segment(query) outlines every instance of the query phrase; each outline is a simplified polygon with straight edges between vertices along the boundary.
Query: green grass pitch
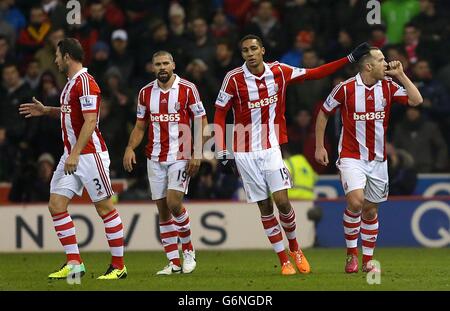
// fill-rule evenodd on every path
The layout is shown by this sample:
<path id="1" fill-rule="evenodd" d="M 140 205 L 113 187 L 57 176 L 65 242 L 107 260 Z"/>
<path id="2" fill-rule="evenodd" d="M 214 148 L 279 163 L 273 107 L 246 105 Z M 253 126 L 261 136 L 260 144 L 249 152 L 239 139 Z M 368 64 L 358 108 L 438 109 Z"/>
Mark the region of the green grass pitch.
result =
<path id="1" fill-rule="evenodd" d="M 276 255 L 271 250 L 227 251 L 197 251 L 197 269 L 190 275 L 156 276 L 155 272 L 166 264 L 164 252 L 127 252 L 126 263 L 128 270 L 128 279 L 116 281 L 100 281 L 95 278 L 106 270 L 109 259 L 109 253 L 87 253 L 82 254 L 88 273 L 83 277 L 80 285 L 70 285 L 65 281 L 49 281 L 46 276 L 61 265 L 65 257 L 59 253 L 0 254 L 0 261 L 2 269 L 0 276 L 0 290 L 156 290 L 211 290 L 215 291 L 242 290 L 287 290 L 291 291 L 320 290 L 450 290 L 450 248 L 437 249 L 407 248 L 378 248 L 376 252 L 376 259 L 380 261 L 382 272 L 380 285 L 369 285 L 366 281 L 366 275 L 362 273 L 346 275 L 343 271 L 345 249 L 306 249 L 305 253 L 314 271 L 308 275 L 280 276 L 280 269 Z"/>

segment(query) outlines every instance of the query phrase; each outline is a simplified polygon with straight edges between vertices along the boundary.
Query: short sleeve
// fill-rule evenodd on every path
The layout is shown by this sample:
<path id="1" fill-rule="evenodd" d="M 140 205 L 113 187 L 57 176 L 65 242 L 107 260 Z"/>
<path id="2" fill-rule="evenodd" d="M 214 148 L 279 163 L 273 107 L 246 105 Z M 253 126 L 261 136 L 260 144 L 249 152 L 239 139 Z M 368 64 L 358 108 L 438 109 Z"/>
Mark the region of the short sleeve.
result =
<path id="1" fill-rule="evenodd" d="M 341 82 L 340 84 L 336 86 L 326 99 L 321 107 L 321 110 L 327 114 L 331 114 L 335 112 L 335 111 L 345 100 L 345 93 L 344 86 Z"/>
<path id="2" fill-rule="evenodd" d="M 407 105 L 408 103 L 408 96 L 405 88 L 404 88 L 395 82 L 394 81 L 390 81 L 391 87 L 392 100 L 394 103 L 398 103 L 403 105 Z"/>
<path id="3" fill-rule="evenodd" d="M 280 67 L 286 80 L 286 83 L 288 83 L 293 80 L 301 80 L 302 77 L 305 76 L 306 72 L 306 69 L 302 68 L 295 67 L 282 63 L 280 63 Z"/>
<path id="4" fill-rule="evenodd" d="M 215 105 L 217 108 L 222 108 L 229 109 L 231 106 L 232 100 L 234 96 L 235 92 L 235 90 L 234 81 L 231 73 L 229 72 L 225 77 L 220 90 L 218 96 L 216 100 Z"/>
<path id="5" fill-rule="evenodd" d="M 198 91 L 195 85 L 193 85 L 189 88 L 188 101 L 188 106 L 190 111 L 190 115 L 194 117 L 194 118 L 206 116 L 206 112 L 205 110 Z"/>
<path id="6" fill-rule="evenodd" d="M 141 89 L 138 96 L 138 100 L 136 112 L 137 119 L 140 120 L 144 121 L 148 119 L 148 116 L 147 107 L 145 103 L 145 89 Z"/>
<path id="7" fill-rule="evenodd" d="M 81 74 L 78 83 L 78 90 L 80 106 L 83 113 L 94 112 L 98 112 L 99 108 L 100 98 L 100 90 L 95 80 L 85 74 Z"/>

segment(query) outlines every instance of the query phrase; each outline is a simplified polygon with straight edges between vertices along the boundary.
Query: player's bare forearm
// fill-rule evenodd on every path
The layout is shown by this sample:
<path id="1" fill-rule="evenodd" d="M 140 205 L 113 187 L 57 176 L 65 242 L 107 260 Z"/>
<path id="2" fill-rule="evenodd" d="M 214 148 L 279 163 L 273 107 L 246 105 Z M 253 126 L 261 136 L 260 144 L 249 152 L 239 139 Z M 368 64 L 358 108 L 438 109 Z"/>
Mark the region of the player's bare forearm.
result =
<path id="1" fill-rule="evenodd" d="M 129 141 L 127 147 L 127 148 L 131 148 L 133 150 L 139 146 L 143 139 L 145 133 L 146 127 L 146 122 L 144 121 L 138 120 L 130 135 Z"/>
<path id="2" fill-rule="evenodd" d="M 408 97 L 408 104 L 412 106 L 416 106 L 420 105 L 423 101 L 423 99 L 420 93 L 420 92 L 414 84 L 407 76 L 407 75 L 403 72 L 397 76 L 398 81 L 403 85 L 407 93 Z"/>
<path id="3" fill-rule="evenodd" d="M 61 110 L 59 107 L 53 107 L 45 106 L 44 113 L 44 114 L 53 118 L 60 118 Z"/>
<path id="4" fill-rule="evenodd" d="M 325 147 L 324 146 L 324 139 L 325 131 L 328 120 L 328 116 L 321 110 L 320 109 L 316 119 L 315 133 L 316 137 L 316 149 Z"/>
<path id="5" fill-rule="evenodd" d="M 45 115 L 47 115 L 55 118 L 59 118 L 60 116 L 60 112 L 61 112 L 60 108 L 55 107 L 43 106 L 45 105 L 34 97 L 32 97 L 32 102 L 21 104 L 19 107 L 19 114 L 24 115 L 25 118 L 35 117 L 39 117 Z"/>
<path id="6" fill-rule="evenodd" d="M 96 127 L 97 121 L 97 117 L 96 113 L 85 113 L 87 114 L 83 114 L 84 118 L 85 119 L 78 138 L 76 143 L 73 149 L 72 148 L 72 153 L 79 154 L 80 154 L 88 142 L 92 135 Z"/>
<path id="7" fill-rule="evenodd" d="M 327 151 L 324 146 L 324 139 L 325 131 L 328 120 L 328 115 L 327 115 L 321 110 L 320 110 L 317 117 L 316 122 L 316 141 L 315 156 L 315 160 L 320 164 L 326 166 L 329 164 L 328 154 Z"/>

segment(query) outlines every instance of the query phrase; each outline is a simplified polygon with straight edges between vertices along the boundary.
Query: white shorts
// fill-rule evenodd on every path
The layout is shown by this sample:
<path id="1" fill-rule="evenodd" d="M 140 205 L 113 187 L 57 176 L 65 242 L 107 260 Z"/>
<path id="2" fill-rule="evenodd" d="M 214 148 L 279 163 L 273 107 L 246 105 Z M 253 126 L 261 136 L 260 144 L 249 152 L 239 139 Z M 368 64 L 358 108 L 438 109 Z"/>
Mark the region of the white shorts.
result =
<path id="1" fill-rule="evenodd" d="M 379 162 L 381 161 L 371 161 L 348 158 L 338 159 L 336 165 L 340 172 L 341 180 L 345 194 L 346 194 L 355 189 L 363 189 L 364 191 L 365 199 L 371 202 L 376 203 L 382 202 L 387 200 L 389 187 L 389 182 L 387 165 L 387 161 Z"/>
<path id="2" fill-rule="evenodd" d="M 250 152 L 237 152 L 234 154 L 237 168 L 242 178 L 247 198 L 247 202 L 252 203 L 267 199 L 271 194 L 277 191 L 291 188 L 292 184 L 290 174 L 284 163 L 279 147 L 275 147 L 269 149 Z"/>
<path id="3" fill-rule="evenodd" d="M 109 169 L 110 161 L 108 151 L 103 152 L 90 154 L 83 154 L 79 156 L 79 160 L 76 171 L 70 175 L 66 175 L 64 172 L 64 164 L 69 154 L 64 153 L 61 157 L 57 167 L 52 178 L 50 188 L 50 193 L 62 195 L 70 199 L 75 195 L 82 196 L 83 187 L 85 187 L 93 203 L 101 201 L 113 195 L 114 193 L 112 189 L 109 174 Z"/>
<path id="4" fill-rule="evenodd" d="M 147 159 L 147 165 L 148 175 L 152 198 L 152 200 L 158 200 L 166 197 L 168 189 L 176 190 L 187 194 L 190 177 L 187 174 L 186 169 L 188 160 L 179 160 L 172 162 L 159 162 Z"/>

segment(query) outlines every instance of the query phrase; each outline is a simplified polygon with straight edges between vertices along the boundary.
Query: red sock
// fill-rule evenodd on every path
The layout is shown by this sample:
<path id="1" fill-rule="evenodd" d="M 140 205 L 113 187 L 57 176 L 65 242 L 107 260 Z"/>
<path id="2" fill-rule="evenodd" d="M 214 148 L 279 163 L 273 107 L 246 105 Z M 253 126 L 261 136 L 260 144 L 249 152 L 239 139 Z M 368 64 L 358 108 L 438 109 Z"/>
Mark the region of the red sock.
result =
<path id="1" fill-rule="evenodd" d="M 287 254 L 286 254 L 281 231 L 281 228 L 275 216 L 273 214 L 265 216 L 261 216 L 261 220 L 266 234 L 268 238 L 271 243 L 274 250 L 277 254 L 279 258 L 281 265 L 289 261 Z"/>
<path id="2" fill-rule="evenodd" d="M 56 232 L 57 236 L 65 250 L 67 263 L 71 262 L 75 262 L 82 263 L 77 243 L 76 234 L 75 228 L 72 220 L 68 212 L 61 213 L 52 215 L 54 227 Z"/>
<path id="3" fill-rule="evenodd" d="M 160 236 L 161 242 L 164 248 L 168 260 L 179 267 L 181 267 L 181 264 L 179 256 L 178 245 L 178 233 L 175 225 L 173 219 L 168 220 L 170 221 L 164 222 L 160 222 L 159 227 L 160 225 Z"/>
<path id="4" fill-rule="evenodd" d="M 115 209 L 102 217 L 104 223 L 106 236 L 109 245 L 112 258 L 111 261 L 111 265 L 118 269 L 123 269 L 124 265 L 123 255 L 124 251 L 123 227 L 121 219 L 117 211 Z"/>
<path id="5" fill-rule="evenodd" d="M 363 257 L 362 261 L 364 265 L 365 264 L 372 259 L 376 243 L 378 232 L 378 218 L 376 217 L 372 220 L 368 220 L 362 219 L 361 227 L 361 231 L 362 247 Z"/>
<path id="6" fill-rule="evenodd" d="M 193 247 L 191 242 L 191 238 L 190 221 L 189 216 L 187 211 L 183 206 L 181 214 L 177 216 L 174 215 L 175 218 L 174 221 L 182 246 L 182 250 L 183 252 L 187 250 L 193 250 Z"/>
<path id="7" fill-rule="evenodd" d="M 361 213 L 354 213 L 347 209 L 345 209 L 343 217 L 343 222 L 345 237 L 347 248 L 347 255 L 358 255 L 357 244 L 360 230 L 361 222 Z"/>
<path id="8" fill-rule="evenodd" d="M 296 236 L 296 228 L 295 213 L 293 208 L 291 208 L 291 209 L 287 214 L 279 213 L 280 222 L 284 230 L 289 243 L 289 248 L 291 252 L 298 251 L 299 247 Z"/>

